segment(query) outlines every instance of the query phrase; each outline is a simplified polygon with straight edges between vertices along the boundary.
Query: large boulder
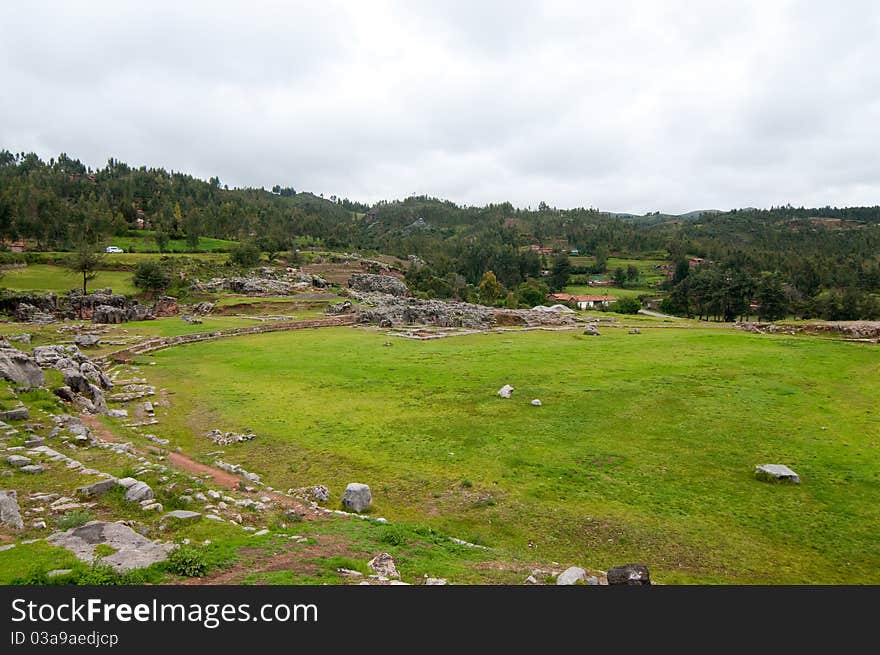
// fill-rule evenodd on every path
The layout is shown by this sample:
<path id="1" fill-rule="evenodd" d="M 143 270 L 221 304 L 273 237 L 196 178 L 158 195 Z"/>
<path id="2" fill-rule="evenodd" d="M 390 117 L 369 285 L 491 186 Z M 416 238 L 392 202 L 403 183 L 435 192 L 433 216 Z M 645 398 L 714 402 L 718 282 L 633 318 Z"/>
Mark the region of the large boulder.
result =
<path id="1" fill-rule="evenodd" d="M 48 543 L 70 550 L 76 557 L 85 562 L 92 562 L 96 556 L 96 548 L 100 545 L 108 546 L 115 550 L 112 554 L 101 557 L 101 562 L 120 572 L 146 567 L 166 559 L 175 545 L 168 543 L 158 543 L 148 539 L 124 524 L 98 521 L 92 521 L 82 526 L 74 528 L 62 533 L 56 533 L 47 538 Z"/>
<path id="2" fill-rule="evenodd" d="M 95 334 L 78 334 L 74 336 L 73 342 L 79 347 L 97 347 L 100 341 L 100 336 Z"/>
<path id="3" fill-rule="evenodd" d="M 125 496 L 125 500 L 132 502 L 139 502 L 152 499 L 154 496 L 152 489 L 145 483 L 141 481 L 136 481 L 135 483 L 128 487 Z M 122 482 L 120 479 L 120 485 Z"/>
<path id="4" fill-rule="evenodd" d="M 369 509 L 371 505 L 371 493 L 369 485 L 358 483 L 349 483 L 344 492 L 342 499 L 343 506 L 348 510 L 360 513 Z"/>
<path id="5" fill-rule="evenodd" d="M 617 585 L 644 586 L 651 585 L 649 573 L 647 567 L 641 564 L 628 564 L 623 566 L 615 567 L 609 570 L 607 574 L 608 585 Z"/>
<path id="6" fill-rule="evenodd" d="M 567 569 L 557 577 L 556 584 L 562 586 L 575 585 L 577 582 L 586 580 L 587 577 L 586 572 L 583 568 L 573 566 Z"/>
<path id="7" fill-rule="evenodd" d="M 38 387 L 44 385 L 44 374 L 32 356 L 10 346 L 0 348 L 0 377 L 26 388 Z"/>
<path id="8" fill-rule="evenodd" d="M 348 282 L 348 286 L 357 291 L 371 293 L 380 293 L 401 297 L 408 295 L 408 290 L 405 283 L 394 277 L 386 275 L 379 275 L 364 273 L 356 273 L 351 276 Z"/>
<path id="9" fill-rule="evenodd" d="M 766 464 L 756 466 L 755 473 L 756 478 L 763 481 L 778 482 L 783 482 L 795 484 L 800 484 L 800 478 L 798 474 L 785 465 L 779 464 Z"/>
<path id="10" fill-rule="evenodd" d="M 23 529 L 24 525 L 20 513 L 16 492 L 11 490 L 0 490 L 0 524 L 10 527 L 17 530 Z"/>
<path id="11" fill-rule="evenodd" d="M 92 361 L 87 361 L 80 364 L 80 373 L 93 383 L 99 386 L 103 389 L 112 389 L 114 385 L 111 379 L 96 365 Z"/>

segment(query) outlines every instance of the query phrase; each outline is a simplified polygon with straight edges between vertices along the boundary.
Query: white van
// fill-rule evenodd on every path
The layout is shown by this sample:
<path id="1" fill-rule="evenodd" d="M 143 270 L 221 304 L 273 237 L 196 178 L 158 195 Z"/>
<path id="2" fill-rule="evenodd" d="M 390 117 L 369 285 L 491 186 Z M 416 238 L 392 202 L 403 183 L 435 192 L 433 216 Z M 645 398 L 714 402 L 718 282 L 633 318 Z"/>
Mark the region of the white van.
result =
<path id="1" fill-rule="evenodd" d="M 123 249 L 116 246 L 107 246 L 105 250 L 106 253 L 123 253 L 124 251 Z"/>

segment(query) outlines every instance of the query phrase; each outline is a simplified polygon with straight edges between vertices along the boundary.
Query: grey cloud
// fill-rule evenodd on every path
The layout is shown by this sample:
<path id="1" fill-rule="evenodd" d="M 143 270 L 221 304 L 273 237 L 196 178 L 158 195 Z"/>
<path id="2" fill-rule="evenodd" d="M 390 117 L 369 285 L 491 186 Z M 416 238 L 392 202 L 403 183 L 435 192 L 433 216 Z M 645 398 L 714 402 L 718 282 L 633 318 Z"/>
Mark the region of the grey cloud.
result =
<path id="1" fill-rule="evenodd" d="M 880 193 L 880 168 L 872 151 L 880 137 L 879 9 L 872 2 L 852 2 L 843 7 L 811 2 L 390 2 L 339 2 L 167 3 L 38 3 L 0 8 L 0 79 L 0 146 L 52 156 L 63 150 L 96 167 L 113 156 L 137 165 L 159 165 L 203 176 L 217 175 L 229 185 L 271 186 L 275 183 L 372 201 L 422 192 L 473 205 L 508 200 L 517 205 L 595 206 L 622 211 L 685 211 L 696 208 L 780 204 L 875 204 Z"/>

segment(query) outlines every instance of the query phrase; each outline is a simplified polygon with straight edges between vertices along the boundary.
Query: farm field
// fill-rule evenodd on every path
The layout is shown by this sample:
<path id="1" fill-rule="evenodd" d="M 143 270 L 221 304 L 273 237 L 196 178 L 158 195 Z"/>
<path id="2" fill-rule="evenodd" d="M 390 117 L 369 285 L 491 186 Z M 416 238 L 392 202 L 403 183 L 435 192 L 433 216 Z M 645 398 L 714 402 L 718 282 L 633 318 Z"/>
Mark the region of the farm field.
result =
<path id="1" fill-rule="evenodd" d="M 155 362 L 148 377 L 168 391 L 172 407 L 154 432 L 207 462 L 216 446 L 201 435 L 209 429 L 254 430 L 256 440 L 225 448 L 224 459 L 256 471 L 277 488 L 327 484 L 335 507 L 347 481 L 367 482 L 373 488 L 374 516 L 421 523 L 523 560 L 569 562 L 604 568 L 632 560 L 646 563 L 660 583 L 880 583 L 880 544 L 875 537 L 880 518 L 880 420 L 875 411 L 880 385 L 880 352 L 874 346 L 800 337 L 774 337 L 711 329 L 643 329 L 640 336 L 609 328 L 598 339 L 573 332 L 526 332 L 468 336 L 422 342 L 393 338 L 374 330 L 338 328 L 244 337 L 172 348 L 139 360 Z M 802 476 L 801 486 L 766 484 L 753 479 L 755 464 L 786 463 Z M 508 382 L 517 388 L 511 400 L 498 399 L 496 390 Z"/>
<path id="2" fill-rule="evenodd" d="M 44 264 L 35 264 L 22 268 L 6 270 L 0 282 L 0 287 L 18 291 L 49 291 L 57 293 L 63 293 L 73 289 L 82 289 L 82 278 L 81 274 L 59 266 Z M 97 278 L 88 281 L 88 291 L 110 287 L 116 293 L 127 295 L 136 295 L 140 292 L 133 285 L 131 272 L 125 271 L 112 271 L 102 270 L 97 272 Z"/>

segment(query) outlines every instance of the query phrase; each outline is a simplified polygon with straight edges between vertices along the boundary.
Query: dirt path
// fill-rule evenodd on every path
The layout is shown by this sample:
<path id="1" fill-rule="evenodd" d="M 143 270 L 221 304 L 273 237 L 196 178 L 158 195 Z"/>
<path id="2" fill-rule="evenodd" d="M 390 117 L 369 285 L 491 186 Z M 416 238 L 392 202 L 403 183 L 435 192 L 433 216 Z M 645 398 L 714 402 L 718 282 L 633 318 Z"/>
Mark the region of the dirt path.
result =
<path id="1" fill-rule="evenodd" d="M 197 476 L 209 474 L 213 483 L 219 486 L 232 490 L 237 490 L 242 479 L 224 470 L 201 463 L 182 453 L 168 451 L 166 455 L 168 464 L 176 468 Z M 306 518 L 312 519 L 324 516 L 323 512 L 317 511 L 294 499 L 279 493 L 261 490 L 261 495 L 268 496 L 280 504 L 297 509 Z M 79 417 L 90 429 L 93 434 L 102 441 L 113 442 L 123 441 L 105 426 L 97 415 L 83 414 Z M 132 452 L 141 455 L 149 454 L 132 447 Z"/>

